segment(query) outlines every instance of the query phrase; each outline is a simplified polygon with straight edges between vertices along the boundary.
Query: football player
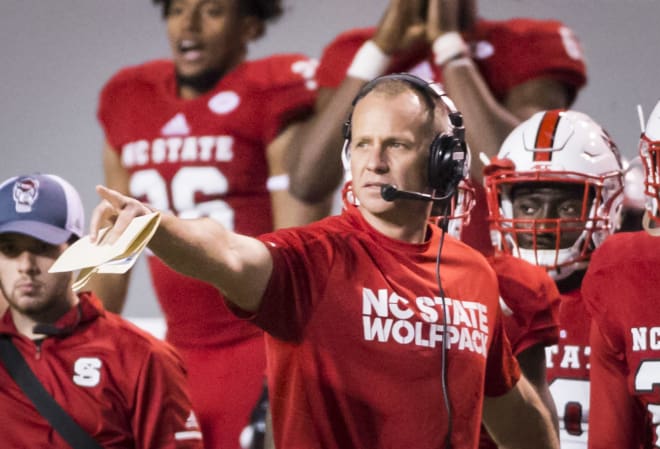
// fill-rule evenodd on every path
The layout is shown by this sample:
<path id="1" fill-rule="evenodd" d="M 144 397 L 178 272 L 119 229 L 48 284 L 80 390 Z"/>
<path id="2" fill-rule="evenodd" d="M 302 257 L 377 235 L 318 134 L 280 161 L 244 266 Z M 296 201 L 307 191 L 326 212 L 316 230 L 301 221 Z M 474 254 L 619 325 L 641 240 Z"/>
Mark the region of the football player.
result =
<path id="1" fill-rule="evenodd" d="M 593 316 L 590 339 L 591 349 L 591 403 L 589 417 L 589 449 L 658 447 L 660 443 L 660 312 L 657 305 L 660 300 L 660 284 L 657 274 L 657 267 L 660 262 L 660 240 L 658 236 L 660 189 L 660 101 L 651 114 L 639 142 L 639 153 L 643 164 L 646 205 L 642 231 L 618 234 L 609 238 L 594 254 L 583 283 L 583 296 Z"/>
<path id="2" fill-rule="evenodd" d="M 559 330 L 558 313 L 560 298 L 556 285 L 544 269 L 515 256 L 501 251 L 496 251 L 486 258 L 497 275 L 505 332 L 511 344 L 512 351 L 518 361 L 522 372 L 534 387 L 551 414 L 555 425 L 557 421 L 557 412 L 547 381 L 545 348 L 557 344 L 559 340 Z M 467 179 L 459 183 L 458 192 L 449 205 L 448 220 L 446 226 L 450 235 L 460 239 L 461 228 L 469 222 L 471 213 L 474 209 L 475 197 L 473 188 Z M 484 449 L 497 447 L 483 426 L 478 447 Z M 442 226 L 444 216 L 442 204 L 436 204 L 434 220 Z"/>
<path id="3" fill-rule="evenodd" d="M 248 44 L 263 35 L 268 22 L 283 13 L 280 0 L 156 0 L 163 13 L 172 54 L 171 59 L 152 61 L 120 70 L 103 86 L 97 114 L 106 136 L 103 157 L 106 185 L 183 218 L 209 217 L 238 232 L 256 236 L 278 227 L 299 224 L 327 214 L 324 204 L 318 204 L 320 211 L 293 200 L 288 194 L 283 158 L 298 121 L 311 111 L 317 91 L 313 76 L 317 62 L 301 54 L 282 54 L 246 62 Z M 239 449 L 239 435 L 260 395 L 265 369 L 265 356 L 262 332 L 251 324 L 236 318 L 227 310 L 216 287 L 179 274 L 165 266 L 157 257 L 149 257 L 148 261 L 155 292 L 167 323 L 167 339 L 182 355 L 188 368 L 192 400 L 209 448 Z M 91 286 L 111 309 L 121 311 L 126 296 L 128 277 L 114 275 L 101 277 Z"/>
<path id="4" fill-rule="evenodd" d="M 514 129 L 503 143 L 497 156 L 486 169 L 485 179 L 493 240 L 498 250 L 515 256 L 546 269 L 555 282 L 561 294 L 559 313 L 560 332 L 558 345 L 546 348 L 548 383 L 557 408 L 562 447 L 586 447 L 589 410 L 589 337 L 590 319 L 580 293 L 580 286 L 592 252 L 617 228 L 623 195 L 622 169 L 617 148 L 603 128 L 585 114 L 576 111 L 551 110 L 537 113 Z"/>

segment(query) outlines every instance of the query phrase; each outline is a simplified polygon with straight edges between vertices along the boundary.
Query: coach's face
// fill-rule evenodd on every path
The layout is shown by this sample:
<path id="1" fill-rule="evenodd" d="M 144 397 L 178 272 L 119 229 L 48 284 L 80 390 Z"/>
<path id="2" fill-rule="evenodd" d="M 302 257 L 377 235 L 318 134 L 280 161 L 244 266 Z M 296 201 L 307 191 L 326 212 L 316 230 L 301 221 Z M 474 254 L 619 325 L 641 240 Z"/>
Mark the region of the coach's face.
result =
<path id="1" fill-rule="evenodd" d="M 427 181 L 427 165 L 433 125 L 430 115 L 423 101 L 412 91 L 407 89 L 396 93 L 373 90 L 357 103 L 352 115 L 351 160 L 351 171 L 354 191 L 364 212 L 375 215 L 392 213 L 396 209 L 399 215 L 405 208 L 411 212 L 428 210 L 428 204 L 423 202 L 404 200 L 388 202 L 381 198 L 381 187 L 386 184 L 395 185 L 398 189 L 422 192 L 430 192 Z"/>

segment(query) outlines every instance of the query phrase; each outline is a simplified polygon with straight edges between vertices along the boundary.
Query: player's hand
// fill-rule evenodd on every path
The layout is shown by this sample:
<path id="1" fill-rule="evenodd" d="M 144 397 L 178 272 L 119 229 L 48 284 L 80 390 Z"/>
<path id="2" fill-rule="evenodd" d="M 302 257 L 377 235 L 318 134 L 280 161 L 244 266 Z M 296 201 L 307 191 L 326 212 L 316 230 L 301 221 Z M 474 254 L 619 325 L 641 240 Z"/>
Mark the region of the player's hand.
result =
<path id="1" fill-rule="evenodd" d="M 97 192 L 102 199 L 100 203 L 96 206 L 92 213 L 90 225 L 90 240 L 99 244 L 104 243 L 113 244 L 125 230 L 134 218 L 151 213 L 153 210 L 146 205 L 135 199 L 103 186 L 99 184 L 96 188 Z M 102 241 L 97 242 L 99 231 L 107 226 L 112 226 L 103 236 Z"/>
<path id="2" fill-rule="evenodd" d="M 461 31 L 462 27 L 462 15 L 465 8 L 465 0 L 429 0 L 428 5 L 428 9 L 426 13 L 426 38 L 428 42 L 434 42 L 436 38 L 445 33 L 455 31 Z"/>
<path id="3" fill-rule="evenodd" d="M 404 51 L 412 47 L 417 43 L 422 42 L 425 36 L 425 5 L 427 0 L 391 0 L 378 26 L 375 34 L 373 38 L 374 43 L 385 53 L 389 55 L 393 55 L 398 52 Z"/>

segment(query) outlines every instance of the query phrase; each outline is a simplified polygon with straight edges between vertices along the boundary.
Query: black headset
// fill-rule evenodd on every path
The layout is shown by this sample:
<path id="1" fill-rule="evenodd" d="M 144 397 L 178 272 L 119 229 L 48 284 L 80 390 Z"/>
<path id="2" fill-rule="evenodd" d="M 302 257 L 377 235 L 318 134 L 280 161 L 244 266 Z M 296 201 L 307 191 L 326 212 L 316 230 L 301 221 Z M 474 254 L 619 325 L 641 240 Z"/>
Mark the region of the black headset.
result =
<path id="1" fill-rule="evenodd" d="M 379 84 L 387 80 L 398 80 L 409 84 L 416 92 L 420 93 L 429 106 L 435 106 L 439 100 L 447 110 L 450 124 L 450 131 L 435 135 L 429 149 L 428 178 L 429 186 L 437 191 L 438 196 L 452 196 L 457 190 L 458 185 L 465 176 L 468 149 L 465 140 L 465 132 L 462 115 L 443 91 L 419 77 L 408 73 L 397 73 L 378 77 L 364 85 L 352 101 L 352 109 L 343 127 L 343 134 L 345 139 L 344 148 L 346 152 L 351 139 L 352 117 L 353 110 L 356 104 Z"/>

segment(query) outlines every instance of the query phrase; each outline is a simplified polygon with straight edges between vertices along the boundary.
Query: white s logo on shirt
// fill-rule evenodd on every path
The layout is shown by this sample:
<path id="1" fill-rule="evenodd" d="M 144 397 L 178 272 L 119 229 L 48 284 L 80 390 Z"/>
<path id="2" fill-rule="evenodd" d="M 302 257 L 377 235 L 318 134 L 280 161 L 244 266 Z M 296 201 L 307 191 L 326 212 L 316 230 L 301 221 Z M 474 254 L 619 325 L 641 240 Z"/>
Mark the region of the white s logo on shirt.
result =
<path id="1" fill-rule="evenodd" d="M 100 369 L 102 365 L 101 360 L 95 357 L 84 357 L 77 359 L 74 365 L 74 370 L 75 374 L 73 378 L 74 383 L 80 386 L 91 387 L 98 385 L 100 378 Z"/>

